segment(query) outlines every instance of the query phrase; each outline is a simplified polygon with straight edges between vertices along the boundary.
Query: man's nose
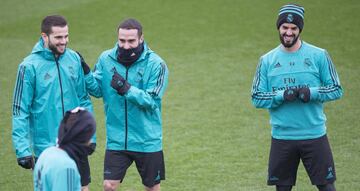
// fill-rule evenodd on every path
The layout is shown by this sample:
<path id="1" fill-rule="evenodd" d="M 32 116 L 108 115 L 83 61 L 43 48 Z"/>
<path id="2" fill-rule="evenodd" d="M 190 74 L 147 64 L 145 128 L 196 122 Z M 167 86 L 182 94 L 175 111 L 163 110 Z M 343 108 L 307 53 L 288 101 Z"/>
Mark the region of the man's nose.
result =
<path id="1" fill-rule="evenodd" d="M 286 35 L 292 35 L 293 33 L 294 32 L 290 29 L 289 29 L 287 30 L 286 31 Z"/>
<path id="2" fill-rule="evenodd" d="M 60 41 L 61 44 L 65 44 L 67 42 L 67 38 L 61 38 Z"/>
<path id="3" fill-rule="evenodd" d="M 131 48 L 129 43 L 127 42 L 126 42 L 123 44 L 123 48 L 126 49 L 130 49 Z"/>

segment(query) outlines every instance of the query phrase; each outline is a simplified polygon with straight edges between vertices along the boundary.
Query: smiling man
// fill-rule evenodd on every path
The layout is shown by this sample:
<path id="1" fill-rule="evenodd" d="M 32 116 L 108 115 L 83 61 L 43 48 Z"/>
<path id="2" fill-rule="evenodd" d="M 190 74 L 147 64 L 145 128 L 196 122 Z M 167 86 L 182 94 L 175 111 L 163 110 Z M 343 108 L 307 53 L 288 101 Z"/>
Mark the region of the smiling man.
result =
<path id="1" fill-rule="evenodd" d="M 87 89 L 91 95 L 103 98 L 106 123 L 107 141 L 104 165 L 104 191 L 115 191 L 124 179 L 127 170 L 134 161 L 135 163 L 146 191 L 160 191 L 160 182 L 165 179 L 165 167 L 162 146 L 162 129 L 161 102 L 167 86 L 168 80 L 168 70 L 164 60 L 153 51 L 152 51 L 144 40 L 144 36 L 142 30 L 142 26 L 137 20 L 129 18 L 120 23 L 117 30 L 117 36 L 118 40 L 115 46 L 111 49 L 104 51 L 100 56 L 93 72 L 92 73 L 84 61 L 83 68 L 86 75 L 86 81 Z"/>
<path id="2" fill-rule="evenodd" d="M 334 163 L 331 150 L 326 133 L 326 118 L 323 109 L 323 103 L 329 101 L 339 99 L 342 95 L 342 90 L 338 76 L 332 61 L 326 50 L 314 46 L 301 40 L 300 35 L 303 29 L 304 23 L 304 8 L 298 5 L 292 4 L 288 4 L 281 7 L 276 25 L 278 30 L 281 44 L 277 47 L 261 57 L 257 69 L 254 79 L 252 89 L 252 101 L 255 107 L 268 109 L 271 117 L 270 121 L 272 128 L 272 138 L 269 161 L 268 172 L 268 185 L 276 185 L 276 191 L 290 191 L 295 184 L 298 166 L 301 159 L 313 185 L 316 185 L 319 191 L 335 191 L 334 182 L 336 178 Z"/>
<path id="3" fill-rule="evenodd" d="M 64 17 L 57 15 L 52 15 L 44 18 L 41 25 L 41 36 L 39 41 L 34 47 L 30 55 L 25 58 L 18 68 L 17 80 L 15 84 L 13 102 L 12 136 L 13 144 L 16 153 L 18 164 L 25 169 L 33 169 L 35 162 L 42 152 L 48 147 L 55 146 L 58 133 L 58 127 L 66 111 L 76 107 L 81 106 L 90 111 L 93 110 L 89 95 L 87 93 L 85 87 L 84 75 L 82 70 L 80 58 L 76 52 L 68 48 L 67 45 L 69 40 L 68 25 Z M 78 166 L 81 176 L 82 185 L 85 186 L 89 184 L 90 180 L 90 170 L 87 158 L 81 161 L 82 166 Z M 93 143 L 91 148 L 90 153 L 95 149 L 95 143 Z M 92 142 L 96 141 L 94 136 Z M 88 188 L 84 187 L 85 191 Z"/>

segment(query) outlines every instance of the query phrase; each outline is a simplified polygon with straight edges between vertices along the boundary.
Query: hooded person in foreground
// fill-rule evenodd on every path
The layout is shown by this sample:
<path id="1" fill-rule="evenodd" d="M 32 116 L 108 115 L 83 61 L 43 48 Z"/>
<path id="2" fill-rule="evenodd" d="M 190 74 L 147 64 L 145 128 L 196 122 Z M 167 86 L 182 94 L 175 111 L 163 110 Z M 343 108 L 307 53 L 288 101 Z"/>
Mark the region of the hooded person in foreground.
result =
<path id="1" fill-rule="evenodd" d="M 74 191 L 81 191 L 81 181 L 78 168 L 80 161 L 87 157 L 91 138 L 94 134 L 96 129 L 96 123 L 91 113 L 80 107 L 78 107 L 70 111 L 67 111 L 60 125 L 58 135 L 58 146 L 50 147 L 43 151 L 39 157 L 34 169 L 34 191 L 61 191 L 65 190 Z"/>

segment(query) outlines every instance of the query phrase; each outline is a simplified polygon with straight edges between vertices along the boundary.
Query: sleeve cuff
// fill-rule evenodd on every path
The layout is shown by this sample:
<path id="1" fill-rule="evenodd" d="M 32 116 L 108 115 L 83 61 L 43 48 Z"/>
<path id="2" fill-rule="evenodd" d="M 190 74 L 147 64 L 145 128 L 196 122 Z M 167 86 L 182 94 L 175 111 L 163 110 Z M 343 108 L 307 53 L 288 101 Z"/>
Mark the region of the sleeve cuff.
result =
<path id="1" fill-rule="evenodd" d="M 283 95 L 285 90 L 281 90 L 276 92 L 275 100 L 277 103 L 281 103 L 285 100 L 284 99 Z"/>
<path id="2" fill-rule="evenodd" d="M 26 149 L 25 151 L 20 153 L 21 152 L 17 153 L 16 152 L 17 158 L 27 157 L 28 156 L 32 156 L 32 152 L 31 154 L 30 149 Z"/>
<path id="3" fill-rule="evenodd" d="M 131 85 L 130 86 L 130 87 L 128 91 L 123 95 L 127 98 L 128 98 L 135 92 L 137 91 L 137 88 Z"/>
<path id="4" fill-rule="evenodd" d="M 319 94 L 318 89 L 320 88 L 316 87 L 312 87 L 308 89 L 310 89 L 310 100 L 313 101 L 319 100 Z"/>

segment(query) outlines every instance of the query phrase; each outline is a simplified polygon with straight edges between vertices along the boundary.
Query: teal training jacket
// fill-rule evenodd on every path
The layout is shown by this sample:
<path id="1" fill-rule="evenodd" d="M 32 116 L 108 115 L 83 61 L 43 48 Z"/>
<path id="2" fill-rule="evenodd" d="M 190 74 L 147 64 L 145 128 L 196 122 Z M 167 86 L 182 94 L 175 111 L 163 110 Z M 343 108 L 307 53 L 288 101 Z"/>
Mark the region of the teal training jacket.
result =
<path id="1" fill-rule="evenodd" d="M 34 168 L 33 175 L 34 191 L 81 191 L 81 186 L 80 175 L 76 164 L 74 160 L 63 150 L 57 147 L 50 147 L 45 150 L 40 156 Z"/>
<path id="2" fill-rule="evenodd" d="M 252 90 L 252 101 L 255 107 L 269 109 L 270 115 L 270 123 L 272 127 L 272 137 L 285 140 L 302 140 L 318 138 L 326 134 L 326 117 L 323 108 L 323 103 L 329 101 L 339 99 L 343 93 L 339 78 L 332 61 L 327 51 L 307 43 L 303 41 L 300 49 L 295 52 L 286 52 L 279 46 L 261 57 L 257 69 L 253 83 Z M 304 103 L 298 100 L 291 102 L 284 102 L 283 94 L 286 89 L 293 89 L 303 87 L 309 87 L 310 91 L 310 102 Z"/>
<path id="3" fill-rule="evenodd" d="M 93 110 L 90 98 L 86 91 L 84 76 L 81 65 L 79 56 L 72 50 L 67 48 L 64 53 L 56 61 L 53 53 L 48 49 L 43 47 L 44 41 L 40 37 L 40 41 L 34 47 L 30 55 L 25 58 L 18 68 L 17 78 L 14 90 L 13 103 L 12 126 L 12 136 L 13 146 L 16 152 L 17 158 L 28 156 L 33 154 L 38 157 L 40 153 L 48 147 L 56 145 L 56 140 L 58 133 L 58 128 L 65 112 L 79 106 L 81 106 L 92 112 Z M 95 142 L 95 136 L 92 141 Z"/>
<path id="4" fill-rule="evenodd" d="M 161 101 L 168 83 L 168 69 L 164 61 L 155 53 L 147 47 L 146 43 L 144 43 L 144 51 L 137 61 L 128 68 L 117 62 L 117 43 L 114 48 L 103 52 L 100 56 L 93 72 L 86 75 L 86 86 L 89 93 L 95 97 L 103 97 L 104 107 L 106 118 L 107 150 L 124 150 L 140 152 L 154 152 L 162 150 L 162 128 L 161 105 Z M 131 84 L 131 87 L 125 96 L 119 95 L 110 85 L 115 70 Z"/>

